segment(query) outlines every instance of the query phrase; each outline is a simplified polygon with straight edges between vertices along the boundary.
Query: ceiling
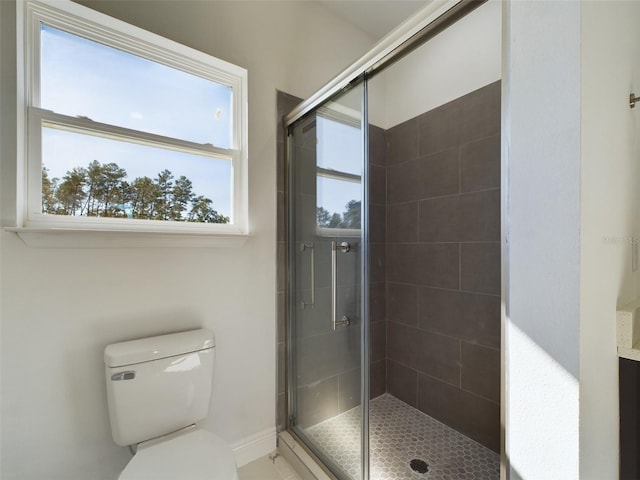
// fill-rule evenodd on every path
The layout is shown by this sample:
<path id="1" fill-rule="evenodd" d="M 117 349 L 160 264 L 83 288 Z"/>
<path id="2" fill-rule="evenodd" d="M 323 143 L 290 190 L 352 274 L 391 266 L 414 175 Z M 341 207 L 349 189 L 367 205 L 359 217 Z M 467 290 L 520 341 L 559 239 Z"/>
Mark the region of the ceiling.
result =
<path id="1" fill-rule="evenodd" d="M 316 1 L 367 33 L 377 40 L 383 37 L 416 11 L 428 4 L 430 0 L 316 0 Z"/>

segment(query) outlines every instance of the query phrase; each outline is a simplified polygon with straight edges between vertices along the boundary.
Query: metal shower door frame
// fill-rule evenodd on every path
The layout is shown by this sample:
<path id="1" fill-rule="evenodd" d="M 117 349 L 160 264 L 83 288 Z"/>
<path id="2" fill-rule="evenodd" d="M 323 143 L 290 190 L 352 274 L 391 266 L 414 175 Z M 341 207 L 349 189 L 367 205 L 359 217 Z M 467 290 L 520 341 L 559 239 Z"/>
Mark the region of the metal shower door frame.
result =
<path id="1" fill-rule="evenodd" d="M 295 345 L 290 341 L 295 315 L 295 303 L 291 298 L 295 281 L 295 267 L 292 260 L 295 256 L 295 242 L 291 241 L 293 236 L 291 232 L 295 221 L 295 201 L 293 193 L 294 169 L 292 164 L 291 127 L 306 115 L 314 111 L 356 83 L 362 82 L 362 137 L 363 147 L 361 221 L 361 323 L 361 403 L 362 407 L 361 426 L 361 480 L 369 480 L 369 343 L 370 337 L 369 316 L 369 191 L 368 84 L 370 78 L 401 59 L 486 2 L 488 0 L 445 0 L 431 3 L 384 38 L 370 51 L 297 107 L 284 118 L 284 127 L 287 132 L 286 157 L 289 186 L 289 202 L 288 228 L 289 250 L 288 278 L 289 289 L 287 337 L 287 376 L 286 399 L 287 407 L 287 430 L 313 455 L 322 463 L 322 467 L 330 473 L 326 465 L 332 463 L 323 453 L 306 444 L 290 427 L 291 412 L 295 410 L 293 389 L 295 374 Z"/>

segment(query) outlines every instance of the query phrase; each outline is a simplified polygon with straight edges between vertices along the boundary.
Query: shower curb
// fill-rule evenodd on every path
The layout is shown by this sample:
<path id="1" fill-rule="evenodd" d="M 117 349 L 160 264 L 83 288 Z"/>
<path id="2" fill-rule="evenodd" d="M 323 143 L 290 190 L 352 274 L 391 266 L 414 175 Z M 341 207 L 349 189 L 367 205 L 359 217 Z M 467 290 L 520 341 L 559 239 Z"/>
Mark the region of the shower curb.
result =
<path id="1" fill-rule="evenodd" d="M 290 433 L 285 431 L 278 434 L 278 448 L 279 452 L 299 475 L 304 480 L 336 480 L 335 477 L 329 476 L 316 462 L 307 452 L 300 443 L 295 440 Z"/>

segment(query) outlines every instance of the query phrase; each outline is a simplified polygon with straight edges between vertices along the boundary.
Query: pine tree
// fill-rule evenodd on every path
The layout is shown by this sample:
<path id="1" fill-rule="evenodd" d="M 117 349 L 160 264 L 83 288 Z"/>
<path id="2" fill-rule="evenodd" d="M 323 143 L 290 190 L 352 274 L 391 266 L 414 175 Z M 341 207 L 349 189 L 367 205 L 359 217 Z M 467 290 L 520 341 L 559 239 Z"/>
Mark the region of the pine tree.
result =
<path id="1" fill-rule="evenodd" d="M 168 170 L 166 169 L 161 172 L 158 175 L 154 180 L 159 188 L 160 193 L 156 201 L 154 213 L 154 219 L 161 220 L 170 220 L 171 200 L 171 195 L 173 187 L 173 174 Z"/>
<path id="2" fill-rule="evenodd" d="M 172 202 L 169 211 L 169 216 L 171 220 L 177 221 L 184 220 L 184 214 L 187 210 L 194 197 L 194 194 L 192 190 L 192 183 L 186 176 L 180 176 L 176 181 L 172 191 Z"/>
<path id="3" fill-rule="evenodd" d="M 78 215 L 82 215 L 82 208 L 83 202 L 87 195 L 84 189 L 87 182 L 87 171 L 81 167 L 76 167 L 66 173 L 56 191 L 55 196 L 56 200 L 60 204 L 57 209 L 57 213 L 73 216 Z"/>
<path id="4" fill-rule="evenodd" d="M 328 227 L 330 220 L 330 214 L 325 208 L 321 207 L 317 207 L 316 210 L 316 215 L 317 225 L 320 227 Z"/>
<path id="5" fill-rule="evenodd" d="M 49 170 L 43 166 L 42 171 L 42 212 L 49 214 L 56 214 L 56 203 L 55 192 L 57 188 L 57 184 L 58 180 L 57 178 L 50 179 L 48 174 Z"/>
<path id="6" fill-rule="evenodd" d="M 361 202 L 356 200 L 350 200 L 346 206 L 346 210 L 343 215 L 342 228 L 358 229 L 361 227 Z"/>
<path id="7" fill-rule="evenodd" d="M 154 209 L 160 195 L 160 190 L 157 184 L 150 178 L 145 176 L 145 177 L 137 177 L 131 185 L 131 191 L 130 195 L 131 209 L 133 218 L 142 219 L 150 219 L 154 217 Z"/>
<path id="8" fill-rule="evenodd" d="M 87 186 L 86 203 L 81 214 L 89 216 L 99 216 L 99 208 L 98 199 L 100 195 L 99 189 L 100 189 L 102 170 L 101 165 L 97 160 L 93 160 L 88 166 L 86 170 Z"/>
<path id="9" fill-rule="evenodd" d="M 102 207 L 102 216 L 109 217 L 120 217 L 124 216 L 123 193 L 123 184 L 127 182 L 123 181 L 127 176 L 126 171 L 114 163 L 103 164 L 101 168 L 100 183 L 97 190 L 99 196 L 98 200 Z"/>
<path id="10" fill-rule="evenodd" d="M 198 196 L 193 199 L 192 208 L 188 216 L 188 221 L 192 222 L 211 223 L 228 223 L 230 219 L 227 217 L 220 214 L 215 210 L 211 208 L 212 200 L 209 199 L 202 196 Z"/>
<path id="11" fill-rule="evenodd" d="M 208 223 L 228 223 L 230 218 L 219 213 L 212 206 L 212 200 L 201 195 L 197 196 L 193 191 L 193 183 L 185 176 L 181 176 L 173 183 L 173 173 L 166 169 L 160 172 L 156 178 L 138 177 L 131 183 L 126 182 L 127 172 L 115 163 L 100 164 L 97 160 L 93 160 L 86 168 L 76 167 L 66 173 L 60 182 L 55 178 L 50 180 L 48 168 L 42 167 L 42 213 L 66 215 L 131 218 L 151 220 L 166 220 Z"/>

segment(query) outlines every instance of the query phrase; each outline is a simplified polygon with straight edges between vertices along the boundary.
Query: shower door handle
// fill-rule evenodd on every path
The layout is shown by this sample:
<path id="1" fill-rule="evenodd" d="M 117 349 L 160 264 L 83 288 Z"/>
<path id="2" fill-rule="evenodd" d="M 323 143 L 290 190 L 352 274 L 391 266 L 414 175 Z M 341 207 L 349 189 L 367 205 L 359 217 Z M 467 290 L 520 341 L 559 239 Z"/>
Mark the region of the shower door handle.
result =
<path id="1" fill-rule="evenodd" d="M 336 241 L 331 241 L 331 251 L 332 255 L 331 262 L 332 266 L 331 289 L 331 322 L 333 331 L 335 331 L 337 326 L 346 326 L 350 325 L 350 319 L 345 315 L 337 322 L 337 252 L 340 251 L 344 253 L 349 252 L 350 248 L 350 244 L 347 242 L 342 242 L 338 245 Z"/>
<path id="2" fill-rule="evenodd" d="M 310 303 L 306 303 L 303 299 L 301 302 L 302 309 L 308 307 L 314 308 L 315 304 L 315 246 L 313 242 L 308 243 L 302 242 L 300 246 L 301 251 L 303 252 L 308 249 L 311 253 L 310 260 L 310 286 L 311 292 L 310 299 Z"/>

